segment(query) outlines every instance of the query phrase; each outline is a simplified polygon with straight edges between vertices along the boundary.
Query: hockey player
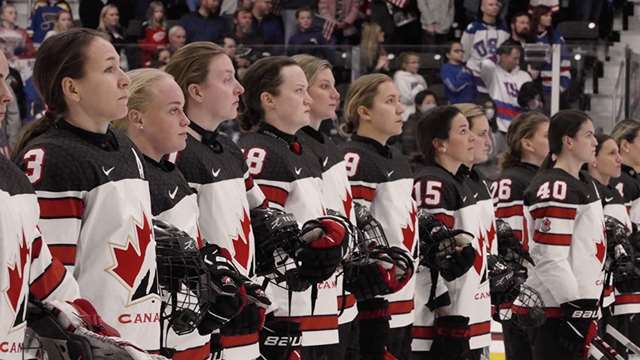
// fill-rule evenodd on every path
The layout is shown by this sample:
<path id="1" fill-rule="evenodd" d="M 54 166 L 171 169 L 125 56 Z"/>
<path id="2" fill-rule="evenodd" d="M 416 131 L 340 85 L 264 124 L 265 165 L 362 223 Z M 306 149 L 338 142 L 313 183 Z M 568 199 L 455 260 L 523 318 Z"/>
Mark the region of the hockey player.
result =
<path id="1" fill-rule="evenodd" d="M 105 320 L 116 328 L 124 339 L 134 342 L 146 351 L 159 350 L 159 317 L 160 303 L 156 283 L 155 243 L 151 226 L 152 219 L 148 184 L 144 177 L 143 157 L 127 137 L 109 129 L 110 122 L 126 115 L 129 79 L 119 67 L 119 56 L 111 44 L 98 32 L 87 29 L 73 29 L 49 38 L 39 49 L 33 73 L 34 82 L 47 108 L 45 115 L 27 130 L 18 147 L 16 160 L 36 189 L 42 217 L 38 226 L 50 245 L 51 253 L 63 263 L 76 279 L 82 296 L 90 300 Z"/>
<path id="2" fill-rule="evenodd" d="M 194 42 L 180 49 L 174 54 L 166 68 L 167 72 L 173 76 L 180 87 L 185 99 L 185 113 L 190 122 L 187 132 L 186 148 L 169 157 L 184 175 L 191 188 L 195 190 L 199 209 L 199 224 L 202 232 L 201 237 L 205 243 L 215 244 L 229 252 L 235 265 L 244 276 L 253 277 L 255 273 L 254 262 L 255 247 L 250 215 L 250 210 L 259 207 L 266 201 L 259 188 L 254 185 L 240 150 L 227 136 L 217 131 L 220 124 L 226 120 L 236 118 L 240 95 L 245 91 L 235 77 L 235 70 L 231 60 L 220 46 L 207 42 Z M 259 357 L 258 330 L 261 310 L 254 304 L 249 304 L 237 317 L 222 328 L 221 334 L 212 336 L 212 348 L 215 353 L 222 350 L 224 359 L 250 359 Z"/>
<path id="3" fill-rule="evenodd" d="M 351 83 L 344 106 L 345 121 L 341 130 L 350 135 L 352 140 L 341 145 L 345 160 L 354 200 L 369 209 L 374 217 L 381 223 L 390 246 L 399 247 L 415 260 L 417 256 L 417 244 L 418 235 L 416 217 L 416 209 L 411 193 L 413 183 L 410 167 L 407 159 L 387 146 L 388 138 L 401 134 L 403 106 L 400 101 L 400 95 L 391 78 L 382 74 L 368 74 Z M 368 359 L 383 359 L 385 348 L 398 359 L 408 359 L 410 355 L 411 327 L 414 316 L 414 302 L 415 280 L 413 275 L 401 290 L 382 298 L 378 298 L 358 304 L 359 309 L 361 356 Z M 387 337 L 385 329 L 388 325 L 389 329 Z"/>
<path id="4" fill-rule="evenodd" d="M 536 265 L 530 271 L 526 284 L 538 292 L 545 306 L 546 322 L 535 331 L 533 359 L 579 359 L 587 357 L 591 341 L 596 332 L 596 321 L 598 317 L 598 303 L 603 287 L 604 276 L 603 271 L 606 253 L 606 240 L 604 236 L 603 209 L 594 180 L 580 169 L 586 163 L 594 161 L 597 143 L 592 122 L 583 112 L 567 110 L 558 113 L 551 119 L 549 131 L 549 144 L 550 152 L 537 175 L 526 189 L 524 201 L 526 221 L 529 225 L 530 253 Z"/>
<path id="5" fill-rule="evenodd" d="M 524 198 L 524 191 L 549 152 L 548 137 L 549 120 L 544 114 L 536 112 L 528 112 L 517 116 L 509 127 L 507 135 L 507 150 L 503 155 L 500 161 L 501 173 L 497 180 L 493 182 L 491 188 L 496 210 L 495 209 L 496 218 L 508 222 L 514 234 L 522 243 L 524 249 L 528 250 L 529 242 L 528 227 L 524 214 L 523 202 Z M 517 359 L 528 360 L 532 359 L 532 348 L 527 333 L 506 320 L 502 325 L 504 338 L 505 354 L 508 359 Z"/>
<path id="6" fill-rule="evenodd" d="M 303 234 L 314 235 L 311 239 L 303 240 L 302 251 L 315 259 L 317 270 L 312 273 L 303 267 L 288 268 L 288 281 L 277 284 L 270 283 L 266 290 L 274 305 L 268 317 L 266 326 L 275 332 L 277 337 L 283 336 L 269 326 L 269 321 L 284 323 L 287 330 L 299 326 L 302 332 L 302 358 L 320 359 L 334 358 L 333 354 L 339 349 L 336 284 L 332 281 L 328 282 L 344 254 L 342 250 L 348 241 L 348 223 L 339 217 L 325 216 L 327 207 L 322 197 L 321 178 L 322 174 L 316 165 L 318 160 L 310 148 L 301 144 L 295 134 L 303 127 L 309 125 L 310 105 L 312 101 L 308 93 L 308 82 L 303 71 L 292 59 L 284 57 L 271 57 L 259 60 L 248 69 L 243 78 L 245 90 L 243 97 L 244 110 L 240 118 L 241 128 L 251 132 L 241 137 L 240 144 L 243 149 L 249 171 L 269 202 L 269 207 L 291 213 L 302 227 Z"/>
<path id="7" fill-rule="evenodd" d="M 313 152 L 317 159 L 316 164 L 322 174 L 322 189 L 323 201 L 326 207 L 339 213 L 355 224 L 356 222 L 352 204 L 352 195 L 343 154 L 329 137 L 318 130 L 323 120 L 336 118 L 336 110 L 340 103 L 340 96 L 335 87 L 335 79 L 332 72 L 332 66 L 328 61 L 304 54 L 292 57 L 303 70 L 309 83 L 309 94 L 313 100 L 310 106 L 310 124 L 302 128 L 297 134 L 303 147 L 308 147 Z M 347 352 L 357 351 L 358 337 L 356 316 L 357 312 L 355 296 L 343 290 L 343 276 L 336 276 L 336 289 L 338 296 L 338 300 L 340 351 L 334 355 L 339 359 L 344 359 Z"/>
<path id="8" fill-rule="evenodd" d="M 480 10 L 482 14 L 482 18 L 469 24 L 462 35 L 461 41 L 464 52 L 464 60 L 474 75 L 478 92 L 484 94 L 490 94 L 487 87 L 480 76 L 481 64 L 483 60 L 495 57 L 496 51 L 505 40 L 509 39 L 509 34 L 505 26 L 498 17 L 500 12 L 501 4 L 499 0 L 482 0 Z"/>
<path id="9" fill-rule="evenodd" d="M 415 174 L 414 196 L 420 208 L 424 208 L 450 228 L 464 230 L 474 236 L 471 240 L 475 254 L 471 260 L 474 265 L 457 278 L 447 281 L 438 279 L 434 284 L 427 280 L 419 280 L 416 295 L 417 314 L 413 334 L 413 350 L 417 359 L 479 359 L 484 348 L 490 344 L 490 297 L 483 229 L 481 221 L 482 210 L 473 191 L 465 180 L 468 172 L 464 164 L 474 163 L 476 137 L 470 129 L 469 122 L 456 107 L 439 107 L 422 118 L 418 125 L 418 143 L 427 165 Z M 450 301 L 434 300 L 428 292 L 431 287 L 436 289 L 440 280 L 445 283 Z M 429 275 L 421 273 L 427 279 Z"/>

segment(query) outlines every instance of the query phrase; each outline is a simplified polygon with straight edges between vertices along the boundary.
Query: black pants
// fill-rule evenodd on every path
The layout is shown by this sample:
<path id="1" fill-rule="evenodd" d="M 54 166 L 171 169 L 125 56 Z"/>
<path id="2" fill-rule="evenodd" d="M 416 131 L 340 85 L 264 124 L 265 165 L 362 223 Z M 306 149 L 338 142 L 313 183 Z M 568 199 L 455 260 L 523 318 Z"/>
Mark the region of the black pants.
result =
<path id="1" fill-rule="evenodd" d="M 386 344 L 387 346 L 387 351 L 394 355 L 398 360 L 409 360 L 411 353 L 411 335 L 412 325 L 398 328 L 391 328 L 389 333 L 389 337 Z"/>
<path id="2" fill-rule="evenodd" d="M 456 359 L 448 358 L 438 359 L 432 356 L 430 352 L 412 352 L 410 360 L 458 360 Z M 474 349 L 476 350 L 471 350 L 470 355 L 467 359 L 474 360 L 480 360 L 484 349 Z"/>
<path id="3" fill-rule="evenodd" d="M 505 350 L 505 355 L 507 360 L 533 360 L 532 354 L 533 350 L 530 331 L 524 330 L 516 326 L 509 321 L 502 322 L 502 330 L 504 338 L 503 342 Z"/>
<path id="4" fill-rule="evenodd" d="M 359 331 L 358 322 L 356 318 L 351 322 L 339 325 L 339 344 L 340 348 L 338 353 L 336 359 L 353 360 L 359 360 Z"/>
<path id="5" fill-rule="evenodd" d="M 545 323 L 534 331 L 532 343 L 534 348 L 533 357 L 534 360 L 580 360 L 583 358 L 578 354 L 571 353 L 559 344 L 558 339 L 559 328 L 564 320 L 560 319 L 547 319 Z"/>

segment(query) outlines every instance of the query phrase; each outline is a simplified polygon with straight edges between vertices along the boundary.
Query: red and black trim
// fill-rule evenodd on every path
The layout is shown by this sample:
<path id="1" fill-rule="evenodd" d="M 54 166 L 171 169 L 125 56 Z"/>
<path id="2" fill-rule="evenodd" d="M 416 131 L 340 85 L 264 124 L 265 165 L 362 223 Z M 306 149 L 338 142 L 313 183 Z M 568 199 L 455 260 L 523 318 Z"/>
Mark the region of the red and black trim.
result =
<path id="1" fill-rule="evenodd" d="M 62 264 L 54 258 L 53 258 L 51 263 L 43 273 L 30 284 L 30 292 L 37 298 L 41 300 L 45 299 L 58 288 L 63 281 L 66 273 L 66 270 Z"/>
<path id="2" fill-rule="evenodd" d="M 270 185 L 260 184 L 260 188 L 268 201 L 275 203 L 279 205 L 284 208 L 288 195 L 287 191 L 281 188 L 274 186 Z"/>
<path id="3" fill-rule="evenodd" d="M 85 207 L 83 200 L 75 197 L 66 197 L 62 198 L 55 198 L 51 199 L 43 198 L 39 198 L 38 201 L 41 213 L 40 215 L 41 219 L 56 219 L 71 218 L 82 219 L 84 213 Z"/>

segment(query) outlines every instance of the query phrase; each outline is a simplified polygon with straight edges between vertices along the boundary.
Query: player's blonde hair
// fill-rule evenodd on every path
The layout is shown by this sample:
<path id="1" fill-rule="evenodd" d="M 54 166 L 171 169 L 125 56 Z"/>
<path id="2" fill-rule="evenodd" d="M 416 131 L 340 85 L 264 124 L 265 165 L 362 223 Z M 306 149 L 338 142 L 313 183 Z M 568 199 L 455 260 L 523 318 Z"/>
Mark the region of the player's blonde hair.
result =
<path id="1" fill-rule="evenodd" d="M 332 65 L 327 60 L 321 59 L 311 55 L 305 54 L 300 54 L 291 57 L 302 69 L 305 74 L 310 87 L 313 82 L 320 71 L 326 69 L 332 70 Z"/>
<path id="2" fill-rule="evenodd" d="M 343 118 L 342 123 L 339 129 L 344 136 L 349 136 L 357 132 L 359 126 L 360 118 L 358 113 L 358 109 L 361 105 L 370 110 L 373 107 L 374 99 L 378 92 L 380 85 L 387 82 L 392 82 L 391 78 L 384 74 L 374 73 L 361 76 L 352 83 L 349 88 L 344 103 Z"/>
<path id="3" fill-rule="evenodd" d="M 174 79 L 171 75 L 155 68 L 143 68 L 126 72 L 130 79 L 128 90 L 129 95 L 128 102 L 128 111 L 136 110 L 141 112 L 145 111 L 146 107 L 157 93 L 158 92 L 153 91 L 155 83 L 163 79 Z M 124 118 L 114 121 L 113 126 L 120 129 L 126 130 L 128 126 L 128 118 L 126 115 Z"/>

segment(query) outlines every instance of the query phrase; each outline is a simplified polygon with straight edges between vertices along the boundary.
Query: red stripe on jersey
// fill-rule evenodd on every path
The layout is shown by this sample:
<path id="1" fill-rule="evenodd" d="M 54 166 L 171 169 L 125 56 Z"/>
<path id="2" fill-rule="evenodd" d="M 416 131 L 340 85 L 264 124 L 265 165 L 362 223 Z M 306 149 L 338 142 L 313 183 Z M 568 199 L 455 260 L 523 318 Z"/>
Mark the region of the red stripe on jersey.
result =
<path id="1" fill-rule="evenodd" d="M 354 185 L 351 189 L 352 191 L 352 195 L 353 199 L 362 199 L 366 200 L 370 202 L 374 200 L 375 194 L 375 189 L 373 188 L 368 187 L 360 185 Z"/>
<path id="2" fill-rule="evenodd" d="M 317 315 L 283 318 L 278 317 L 277 319 L 283 319 L 283 320 L 296 322 L 300 324 L 300 331 L 315 331 L 330 330 L 334 330 L 338 328 L 338 319 L 337 315 L 333 314 L 331 315 Z"/>
<path id="3" fill-rule="evenodd" d="M 551 206 L 547 206 L 549 207 L 544 207 L 536 209 L 531 212 L 533 218 L 538 219 L 548 217 L 563 219 L 568 219 L 573 220 L 576 216 L 576 209 L 570 208 L 559 207 Z"/>
<path id="4" fill-rule="evenodd" d="M 572 235 L 570 234 L 556 234 L 542 233 L 538 231 L 534 231 L 533 240 L 538 243 L 549 245 L 567 246 L 571 245 Z"/>
<path id="5" fill-rule="evenodd" d="M 49 199 L 39 198 L 38 201 L 41 213 L 40 217 L 43 219 L 72 218 L 76 218 L 81 219 L 84 212 L 84 204 L 82 200 L 77 198 L 65 198 Z"/>
<path id="6" fill-rule="evenodd" d="M 59 260 L 62 264 L 67 266 L 75 264 L 76 252 L 76 245 L 49 245 L 49 249 L 53 257 Z"/>
<path id="7" fill-rule="evenodd" d="M 486 334 L 490 333 L 491 322 L 489 321 L 470 325 L 470 336 L 472 337 Z"/>
<path id="8" fill-rule="evenodd" d="M 434 215 L 435 218 L 447 226 L 447 227 L 452 228 L 454 227 L 455 220 L 453 216 L 448 215 L 444 213 L 440 213 Z"/>
<path id="9" fill-rule="evenodd" d="M 522 241 L 522 233 L 524 233 L 520 230 L 512 230 L 512 232 L 517 239 L 521 241 Z"/>
<path id="10" fill-rule="evenodd" d="M 253 179 L 251 175 L 250 175 L 244 180 L 245 184 L 245 187 L 247 191 L 253 188 L 254 184 Z"/>
<path id="11" fill-rule="evenodd" d="M 610 285 L 605 287 L 604 286 L 603 293 L 603 297 L 607 297 L 611 295 L 613 293 L 614 289 L 614 287 Z"/>
<path id="12" fill-rule="evenodd" d="M 414 301 L 412 300 L 409 300 L 405 301 L 389 302 L 388 310 L 389 314 L 394 315 L 398 315 L 405 314 L 411 312 L 414 308 Z"/>
<path id="13" fill-rule="evenodd" d="M 412 330 L 412 338 L 419 339 L 428 340 L 432 340 L 434 337 L 435 331 L 434 333 L 434 328 L 430 326 L 419 326 L 413 325 Z"/>
<path id="14" fill-rule="evenodd" d="M 31 252 L 32 256 L 32 261 L 38 258 L 40 254 L 42 247 L 43 242 L 41 237 L 38 237 L 33 241 L 32 246 Z"/>
<path id="15" fill-rule="evenodd" d="M 500 207 L 496 209 L 496 218 L 506 218 L 514 216 L 522 216 L 523 214 L 523 206 L 521 205 L 514 205 L 512 206 L 504 207 Z"/>
<path id="16" fill-rule="evenodd" d="M 286 190 L 273 186 L 268 185 L 260 184 L 260 187 L 266 198 L 270 202 L 274 202 L 278 204 L 283 207 L 284 207 L 288 196 L 288 192 Z"/>
<path id="17" fill-rule="evenodd" d="M 342 296 L 338 296 L 337 298 L 337 302 L 338 310 L 344 309 L 348 309 L 352 307 L 356 304 L 356 299 L 354 295 L 352 294 L 348 294 L 350 295 Z"/>
<path id="18" fill-rule="evenodd" d="M 640 303 L 640 294 L 625 294 L 621 295 L 616 295 L 615 298 L 615 304 L 620 304 L 618 305 L 627 304 L 635 304 Z"/>
<path id="19" fill-rule="evenodd" d="M 34 281 L 30 284 L 30 292 L 34 294 L 39 300 L 45 300 L 52 292 L 56 290 L 63 280 L 66 272 L 64 266 L 54 258 L 51 263 L 43 273 Z"/>
<path id="20" fill-rule="evenodd" d="M 206 344 L 196 347 L 188 349 L 175 352 L 171 360 L 203 360 L 208 359 L 211 351 L 209 341 Z"/>
<path id="21" fill-rule="evenodd" d="M 236 347 L 252 345 L 258 342 L 258 333 L 252 333 L 252 334 L 233 336 L 221 336 L 220 341 L 222 347 L 228 349 Z"/>

